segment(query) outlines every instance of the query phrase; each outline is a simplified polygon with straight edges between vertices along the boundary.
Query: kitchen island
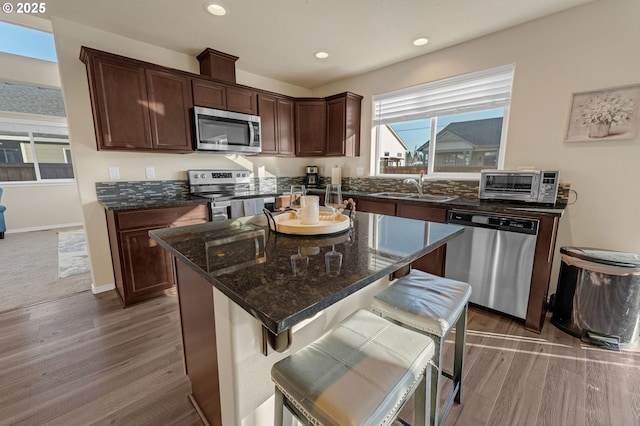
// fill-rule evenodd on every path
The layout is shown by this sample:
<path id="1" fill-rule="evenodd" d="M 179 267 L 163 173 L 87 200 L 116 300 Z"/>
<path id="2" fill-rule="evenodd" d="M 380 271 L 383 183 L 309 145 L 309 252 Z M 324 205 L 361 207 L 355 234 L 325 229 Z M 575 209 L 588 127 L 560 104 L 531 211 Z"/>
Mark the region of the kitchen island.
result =
<path id="1" fill-rule="evenodd" d="M 358 308 L 369 308 L 372 296 L 389 284 L 390 275 L 463 232 L 463 227 L 403 218 L 358 212 L 350 229 L 340 234 L 325 236 L 293 236 L 269 232 L 265 216 L 260 215 L 184 227 L 150 231 L 149 235 L 175 257 L 186 372 L 192 383 L 192 399 L 201 416 L 210 424 L 239 425 L 271 424 L 273 387 L 270 378 L 270 365 L 312 341 Z M 306 258 L 305 267 L 297 275 L 292 271 L 292 256 Z M 328 273 L 326 262 L 341 258 Z"/>

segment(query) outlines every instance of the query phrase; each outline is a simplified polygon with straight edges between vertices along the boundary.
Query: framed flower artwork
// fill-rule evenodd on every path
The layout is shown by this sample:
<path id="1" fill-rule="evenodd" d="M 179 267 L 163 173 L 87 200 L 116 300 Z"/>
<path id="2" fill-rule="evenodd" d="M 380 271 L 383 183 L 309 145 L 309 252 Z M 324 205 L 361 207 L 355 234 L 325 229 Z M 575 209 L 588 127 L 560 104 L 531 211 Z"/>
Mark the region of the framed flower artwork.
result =
<path id="1" fill-rule="evenodd" d="M 639 84 L 587 92 L 573 93 L 566 138 L 564 142 L 587 141 L 620 140 L 636 139 L 640 120 L 640 84 Z"/>

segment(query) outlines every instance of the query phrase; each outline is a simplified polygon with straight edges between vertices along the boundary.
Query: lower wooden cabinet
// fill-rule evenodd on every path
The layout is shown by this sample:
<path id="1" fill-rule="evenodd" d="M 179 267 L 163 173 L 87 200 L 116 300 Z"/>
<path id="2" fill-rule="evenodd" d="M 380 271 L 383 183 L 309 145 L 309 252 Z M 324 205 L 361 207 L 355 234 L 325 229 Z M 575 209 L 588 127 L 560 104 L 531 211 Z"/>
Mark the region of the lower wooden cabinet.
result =
<path id="1" fill-rule="evenodd" d="M 172 256 L 147 235 L 150 230 L 182 226 L 206 222 L 210 219 L 207 204 L 185 206 L 147 209 L 112 211 L 107 211 L 107 223 L 115 281 L 116 291 L 123 306 L 175 291 L 175 274 Z"/>
<path id="2" fill-rule="evenodd" d="M 401 204 L 397 204 L 396 213 L 397 216 L 440 223 L 446 223 L 447 213 L 446 208 L 426 206 L 419 206 L 408 204 Z M 445 268 L 446 245 L 437 249 L 413 262 L 412 267 L 419 270 L 440 276 L 444 276 Z"/>

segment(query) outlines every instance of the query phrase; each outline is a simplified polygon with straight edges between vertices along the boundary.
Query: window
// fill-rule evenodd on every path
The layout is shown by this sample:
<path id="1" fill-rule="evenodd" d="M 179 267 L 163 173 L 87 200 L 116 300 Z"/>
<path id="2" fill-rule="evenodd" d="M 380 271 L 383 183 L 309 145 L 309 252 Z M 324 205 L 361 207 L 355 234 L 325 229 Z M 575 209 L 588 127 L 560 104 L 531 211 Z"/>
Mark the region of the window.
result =
<path id="1" fill-rule="evenodd" d="M 70 181 L 74 178 L 70 146 L 66 126 L 62 125 L 58 126 L 47 124 L 31 124 L 3 121 L 0 124 L 0 182 L 50 182 Z"/>
<path id="2" fill-rule="evenodd" d="M 513 64 L 441 80 L 388 93 L 374 96 L 374 139 L 376 144 L 376 175 L 424 173 L 443 177 L 469 176 L 483 169 L 501 168 L 506 136 L 506 128 L 513 76 Z M 395 152 L 397 156 L 389 156 L 389 152 Z"/>

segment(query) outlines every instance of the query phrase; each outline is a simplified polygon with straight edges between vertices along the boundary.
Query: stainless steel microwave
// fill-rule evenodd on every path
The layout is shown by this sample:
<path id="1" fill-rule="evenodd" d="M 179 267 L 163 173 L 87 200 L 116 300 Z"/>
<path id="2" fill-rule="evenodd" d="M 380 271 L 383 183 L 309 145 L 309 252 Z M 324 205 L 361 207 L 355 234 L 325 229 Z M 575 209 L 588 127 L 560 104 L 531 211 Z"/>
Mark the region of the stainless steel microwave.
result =
<path id="1" fill-rule="evenodd" d="M 479 189 L 479 198 L 488 200 L 520 201 L 525 202 L 549 204 L 555 204 L 559 186 L 559 171 L 511 170 L 482 170 Z"/>
<path id="2" fill-rule="evenodd" d="M 196 151 L 203 151 L 223 153 L 250 154 L 257 154 L 261 152 L 260 117 L 251 115 L 196 106 L 194 110 L 194 116 Z"/>

